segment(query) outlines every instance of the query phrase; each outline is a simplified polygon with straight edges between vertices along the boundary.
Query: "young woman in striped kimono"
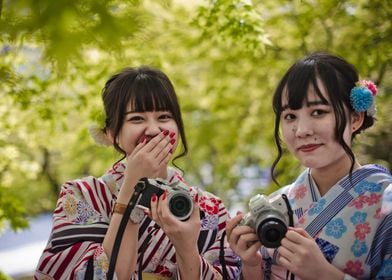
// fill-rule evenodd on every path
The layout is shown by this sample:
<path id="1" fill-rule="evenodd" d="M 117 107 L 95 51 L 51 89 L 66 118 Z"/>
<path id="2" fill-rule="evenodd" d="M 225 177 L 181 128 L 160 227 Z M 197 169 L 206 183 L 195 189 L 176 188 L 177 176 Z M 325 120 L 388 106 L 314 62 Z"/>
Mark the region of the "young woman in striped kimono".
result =
<path id="1" fill-rule="evenodd" d="M 223 244 L 220 256 L 220 242 L 229 216 L 220 198 L 215 196 L 196 187 L 190 187 L 185 181 L 179 169 L 168 166 L 178 145 L 182 148 L 175 159 L 187 154 L 187 144 L 180 109 L 173 86 L 168 77 L 158 69 L 143 66 L 138 68 L 128 68 L 110 78 L 103 89 L 103 100 L 106 118 L 104 129 L 95 133 L 100 142 L 113 145 L 124 157 L 112 166 L 103 176 L 96 178 L 91 176 L 67 182 L 62 186 L 56 208 L 53 215 L 53 226 L 50 239 L 39 261 L 34 279 L 109 279 L 108 271 L 116 237 L 125 209 L 133 194 L 135 186 L 141 178 L 159 178 L 169 188 L 180 185 L 193 199 L 193 209 L 188 220 L 180 220 L 173 215 L 168 205 L 169 196 L 166 190 L 161 196 L 151 195 L 151 209 L 128 219 L 118 252 L 114 275 L 114 279 L 222 279 L 222 272 L 225 272 L 226 279 L 236 279 L 239 272 L 239 260 L 232 250 Z M 220 261 L 219 256 L 225 259 Z"/>
<path id="2" fill-rule="evenodd" d="M 373 164 L 360 165 L 351 148 L 354 137 L 373 125 L 374 119 L 377 88 L 371 81 L 359 81 L 356 69 L 342 58 L 326 53 L 314 53 L 297 62 L 289 69 L 280 82 L 273 97 L 273 106 L 276 116 L 275 133 L 278 155 L 273 165 L 272 174 L 284 151 L 280 136 L 281 132 L 287 149 L 306 168 L 293 183 L 280 189 L 269 197 L 286 194 L 294 214 L 294 226 L 289 228 L 277 249 L 265 248 L 259 241 L 254 229 L 248 226 L 237 226 L 243 216 L 241 213 L 227 223 L 227 233 L 230 246 L 242 258 L 242 278 L 247 279 L 285 279 L 289 277 L 297 279 L 339 280 L 346 279 L 392 279 L 392 215 L 390 211 L 390 193 L 383 196 L 386 189 L 392 182 L 392 178 L 388 170 L 381 166 Z"/>

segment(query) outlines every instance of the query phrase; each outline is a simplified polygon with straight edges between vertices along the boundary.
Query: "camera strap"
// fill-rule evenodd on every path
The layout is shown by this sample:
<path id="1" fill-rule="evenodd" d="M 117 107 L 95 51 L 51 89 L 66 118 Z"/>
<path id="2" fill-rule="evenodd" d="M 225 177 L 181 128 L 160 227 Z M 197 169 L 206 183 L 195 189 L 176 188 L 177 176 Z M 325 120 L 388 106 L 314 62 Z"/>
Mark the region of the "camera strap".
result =
<path id="1" fill-rule="evenodd" d="M 134 192 L 126 208 L 120 223 L 119 227 L 113 247 L 110 261 L 109 268 L 107 274 L 107 279 L 109 280 L 113 279 L 114 272 L 117 259 L 123 235 L 130 216 L 140 196 L 146 188 L 147 184 L 146 182 L 147 178 L 143 178 L 136 184 Z"/>
<path id="2" fill-rule="evenodd" d="M 294 227 L 294 222 L 293 211 L 289 202 L 288 198 L 286 194 L 282 194 L 282 198 L 283 198 L 286 204 L 287 211 L 289 218 L 289 226 Z M 286 280 L 289 279 L 289 275 L 290 276 L 290 280 L 294 280 L 295 279 L 295 275 L 293 274 L 288 270 L 287 269 L 286 276 Z"/>
<path id="3" fill-rule="evenodd" d="M 222 268 L 222 274 L 223 280 L 228 280 L 228 276 L 225 259 L 224 253 L 225 255 L 224 248 L 224 242 L 226 234 L 226 231 L 223 231 L 220 241 L 220 245 L 219 258 Z"/>

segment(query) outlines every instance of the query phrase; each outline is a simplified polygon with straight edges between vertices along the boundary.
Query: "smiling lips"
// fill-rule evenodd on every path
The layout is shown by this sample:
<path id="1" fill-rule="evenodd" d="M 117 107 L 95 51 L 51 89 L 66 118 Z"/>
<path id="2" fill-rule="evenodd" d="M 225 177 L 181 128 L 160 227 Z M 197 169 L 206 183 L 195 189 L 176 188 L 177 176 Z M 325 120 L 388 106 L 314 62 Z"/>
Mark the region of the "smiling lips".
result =
<path id="1" fill-rule="evenodd" d="M 310 144 L 308 145 L 303 145 L 298 148 L 299 151 L 306 152 L 311 152 L 315 150 L 321 146 L 321 144 Z"/>

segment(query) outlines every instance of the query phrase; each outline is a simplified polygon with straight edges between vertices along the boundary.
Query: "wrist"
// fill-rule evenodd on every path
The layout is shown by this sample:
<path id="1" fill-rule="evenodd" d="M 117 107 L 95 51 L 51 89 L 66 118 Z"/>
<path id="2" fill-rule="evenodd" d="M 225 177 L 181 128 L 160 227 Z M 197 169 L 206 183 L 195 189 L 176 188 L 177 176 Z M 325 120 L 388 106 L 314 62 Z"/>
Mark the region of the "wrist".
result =
<path id="1" fill-rule="evenodd" d="M 136 208 L 134 208 L 131 213 L 129 217 L 129 221 L 133 224 L 139 224 L 141 220 L 142 220 L 144 216 L 144 212 L 140 209 Z M 120 215 L 124 215 L 125 212 L 128 205 L 127 204 L 123 204 L 116 201 L 112 209 L 112 215 L 116 214 Z"/>
<path id="2" fill-rule="evenodd" d="M 188 247 L 183 250 L 176 247 L 175 248 L 177 257 L 181 259 L 185 262 L 192 259 L 192 263 L 194 259 L 199 259 L 200 256 L 197 248 L 190 250 L 190 247 Z"/>
<path id="3" fill-rule="evenodd" d="M 353 278 L 340 270 L 333 265 L 331 264 L 329 264 L 329 266 L 327 270 L 325 272 L 320 274 L 320 280 L 329 280 L 333 279 L 340 280 L 353 280 L 356 278 Z"/>

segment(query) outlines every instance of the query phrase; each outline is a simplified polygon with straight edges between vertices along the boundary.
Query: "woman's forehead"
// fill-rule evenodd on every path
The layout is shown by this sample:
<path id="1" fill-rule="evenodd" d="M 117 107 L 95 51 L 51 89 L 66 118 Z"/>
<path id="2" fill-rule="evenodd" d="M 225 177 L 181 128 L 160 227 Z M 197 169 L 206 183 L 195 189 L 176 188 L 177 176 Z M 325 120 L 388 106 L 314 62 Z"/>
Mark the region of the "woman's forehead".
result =
<path id="1" fill-rule="evenodd" d="M 324 85 L 318 78 L 317 81 L 317 87 L 318 89 L 311 83 L 310 82 L 307 88 L 305 94 L 300 94 L 300 96 L 296 96 L 294 92 L 289 95 L 289 91 L 287 86 L 284 88 L 282 96 L 282 107 L 290 107 L 287 105 L 291 104 L 295 104 L 300 102 L 303 105 L 309 103 L 313 103 L 319 101 L 321 101 L 323 97 L 329 104 L 330 102 L 330 98 Z M 302 100 L 298 100 L 298 98 L 302 98 Z M 291 100 L 288 99 L 290 98 Z"/>

